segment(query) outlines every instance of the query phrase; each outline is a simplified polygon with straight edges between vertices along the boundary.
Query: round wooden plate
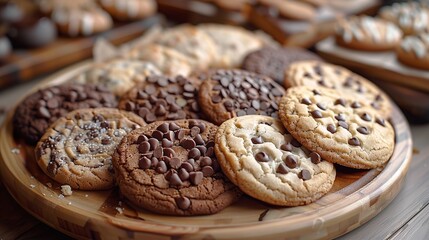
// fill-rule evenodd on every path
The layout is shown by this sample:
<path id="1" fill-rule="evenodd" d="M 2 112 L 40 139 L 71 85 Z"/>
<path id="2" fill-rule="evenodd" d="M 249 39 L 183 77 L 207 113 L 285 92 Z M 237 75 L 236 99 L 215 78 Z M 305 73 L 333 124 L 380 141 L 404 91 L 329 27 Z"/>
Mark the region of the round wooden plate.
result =
<path id="1" fill-rule="evenodd" d="M 303 238 L 308 239 L 321 238 L 330 239 L 346 233 L 358 227 L 373 217 L 389 204 L 400 190 L 411 160 L 412 148 L 411 135 L 408 124 L 399 109 L 395 105 L 393 113 L 392 122 L 396 132 L 396 146 L 392 157 L 385 167 L 366 171 L 337 167 L 337 177 L 331 191 L 316 202 L 306 206 L 283 208 L 268 205 L 246 196 L 242 197 L 238 202 L 217 214 L 207 216 L 187 217 L 174 217 L 155 214 L 128 204 L 121 198 L 117 189 L 106 191 L 74 191 L 72 196 L 65 197 L 61 195 L 60 186 L 44 174 L 39 168 L 34 158 L 33 148 L 15 141 L 12 131 L 12 110 L 8 115 L 0 131 L 0 150 L 1 154 L 0 165 L 1 177 L 5 186 L 20 205 L 30 213 L 47 224 L 75 238 L 110 239 L 227 239 L 256 239 Z M 84 64 L 67 70 L 50 78 L 39 87 L 63 82 L 72 75 L 88 66 Z"/>

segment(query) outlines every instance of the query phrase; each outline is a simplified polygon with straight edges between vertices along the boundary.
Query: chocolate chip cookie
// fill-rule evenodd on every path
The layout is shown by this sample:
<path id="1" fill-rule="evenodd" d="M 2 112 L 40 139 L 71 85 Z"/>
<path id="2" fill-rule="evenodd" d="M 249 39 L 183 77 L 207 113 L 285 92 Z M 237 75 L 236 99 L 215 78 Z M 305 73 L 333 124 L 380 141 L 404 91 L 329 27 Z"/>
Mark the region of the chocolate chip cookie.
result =
<path id="1" fill-rule="evenodd" d="M 277 118 L 278 102 L 284 94 L 284 89 L 279 85 L 269 78 L 264 76 L 242 70 L 220 70 L 222 69 L 207 72 L 199 77 L 204 80 L 200 87 L 198 99 L 202 110 L 212 122 L 218 125 L 229 119 L 237 116 L 250 115 L 265 115 Z"/>
<path id="2" fill-rule="evenodd" d="M 242 64 L 242 68 L 248 71 L 253 72 L 267 76 L 271 78 L 280 84 L 283 84 L 285 71 L 289 66 L 291 64 L 298 61 L 311 60 L 322 61 L 322 59 L 315 54 L 304 49 L 291 47 L 276 48 L 270 47 L 266 47 L 253 52 L 252 52 L 245 57 Z"/>
<path id="3" fill-rule="evenodd" d="M 145 80 L 146 77 L 152 75 L 161 75 L 161 71 L 151 63 L 142 61 L 134 60 L 118 59 L 107 63 L 97 64 L 93 66 L 86 72 L 82 73 L 72 80 L 74 83 L 82 83 L 102 85 L 106 87 L 116 95 L 121 96 L 136 84 Z"/>
<path id="4" fill-rule="evenodd" d="M 286 131 L 280 120 L 265 116 L 244 116 L 231 119 L 225 122 L 220 126 L 216 136 L 215 152 L 219 162 L 226 176 L 244 192 L 253 197 L 270 204 L 282 206 L 295 206 L 308 204 L 320 198 L 330 190 L 334 182 L 336 172 L 333 164 L 324 160 L 317 152 L 311 152 L 304 147 Z"/>
<path id="5" fill-rule="evenodd" d="M 348 167 L 360 169 L 369 169 L 383 166 L 389 159 L 393 152 L 395 140 L 394 139 L 394 130 L 391 124 L 370 107 L 364 105 L 359 101 L 352 97 L 347 97 L 338 93 L 336 90 L 325 88 L 317 88 L 306 86 L 288 88 L 286 95 L 281 99 L 280 104 L 279 115 L 284 125 L 294 138 L 295 138 L 307 148 L 318 153 L 321 157 L 327 161 L 339 164 Z"/>
<path id="6" fill-rule="evenodd" d="M 241 191 L 226 178 L 221 171 L 214 152 L 214 139 L 217 129 L 215 125 L 202 120 L 177 120 L 175 121 L 159 121 L 131 132 L 122 141 L 113 157 L 113 164 L 121 193 L 134 204 L 154 212 L 171 215 L 197 215 L 212 214 L 220 211 L 234 202 L 241 196 Z"/>
<path id="7" fill-rule="evenodd" d="M 153 75 L 146 78 L 146 81 L 141 83 L 124 95 L 119 104 L 119 109 L 131 111 L 143 118 L 147 123 L 151 123 L 155 121 L 186 119 L 201 119 L 200 108 L 196 99 L 198 91 L 196 81 L 181 76 L 173 77 L 160 76 Z"/>
<path id="8" fill-rule="evenodd" d="M 75 84 L 73 85 L 63 85 L 48 87 L 37 91 L 25 98 L 18 106 L 15 112 L 13 119 L 14 130 L 17 136 L 23 139 L 29 144 L 34 145 L 38 141 L 50 124 L 59 118 L 76 109 L 86 108 L 117 107 L 117 101 L 114 95 L 108 90 L 101 86 L 82 84 Z"/>
<path id="9" fill-rule="evenodd" d="M 101 190 L 110 188 L 114 186 L 114 176 L 112 166 L 112 157 L 113 153 L 123 137 L 132 130 L 146 124 L 141 118 L 132 113 L 115 109 L 101 108 L 96 109 L 82 109 L 76 110 L 59 119 L 48 129 L 39 142 L 36 147 L 36 158 L 40 167 L 49 177 L 62 184 L 70 185 L 73 189 L 90 190 Z"/>
<path id="10" fill-rule="evenodd" d="M 340 66 L 314 61 L 303 61 L 292 64 L 286 71 L 284 82 L 285 89 L 286 88 L 297 86 L 325 87 L 335 89 L 342 95 L 354 97 L 356 100 L 361 101 L 366 105 L 370 106 L 386 118 L 390 116 L 392 109 L 389 97 L 380 89 L 370 81 Z"/>

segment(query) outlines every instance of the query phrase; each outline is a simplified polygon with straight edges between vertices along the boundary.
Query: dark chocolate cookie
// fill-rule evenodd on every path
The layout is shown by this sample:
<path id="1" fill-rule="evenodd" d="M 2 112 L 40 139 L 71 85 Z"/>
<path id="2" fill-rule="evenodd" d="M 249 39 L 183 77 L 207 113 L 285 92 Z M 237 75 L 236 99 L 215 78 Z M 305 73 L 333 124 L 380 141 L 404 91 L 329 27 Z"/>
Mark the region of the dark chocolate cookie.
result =
<path id="1" fill-rule="evenodd" d="M 14 130 L 18 137 L 23 138 L 29 144 L 34 145 L 39 140 L 51 123 L 64 116 L 69 112 L 77 109 L 86 108 L 96 108 L 103 107 L 112 108 L 117 106 L 117 101 L 114 95 L 109 91 L 104 88 L 98 86 L 82 84 L 76 84 L 72 85 L 62 85 L 49 87 L 41 89 L 25 98 L 18 106 L 13 117 Z"/>
<path id="2" fill-rule="evenodd" d="M 36 155 L 37 161 L 40 167 L 49 177 L 62 184 L 70 185 L 73 189 L 90 190 L 100 190 L 112 188 L 114 185 L 114 177 L 111 160 L 113 153 L 120 142 L 125 135 L 135 129 L 146 124 L 143 119 L 132 113 L 110 108 L 98 108 L 94 109 L 78 109 L 55 121 L 42 137 L 36 148 Z"/>
<path id="3" fill-rule="evenodd" d="M 158 121 L 133 131 L 123 139 L 113 157 L 113 165 L 121 193 L 134 204 L 154 212 L 171 215 L 197 215 L 212 214 L 220 211 L 234 202 L 241 196 L 241 191 L 225 177 L 221 171 L 214 152 L 214 142 L 217 126 L 202 120 L 178 120 L 174 121 Z"/>
<path id="4" fill-rule="evenodd" d="M 278 103 L 280 99 L 284 94 L 284 89 L 279 85 L 269 78 L 261 75 L 241 70 L 214 70 L 200 76 L 204 80 L 199 89 L 199 102 L 202 110 L 212 122 L 219 125 L 225 121 L 236 116 L 251 115 L 264 115 L 277 117 Z"/>
<path id="5" fill-rule="evenodd" d="M 189 79 L 182 76 L 170 77 L 153 75 L 147 77 L 145 81 L 139 84 L 134 88 L 125 94 L 121 99 L 119 104 L 119 108 L 124 110 L 131 111 L 143 118 L 147 123 L 151 123 L 155 121 L 186 119 L 201 119 L 199 106 L 196 100 L 198 90 L 195 83 Z"/>
<path id="6" fill-rule="evenodd" d="M 256 51 L 252 52 L 245 57 L 242 64 L 242 68 L 248 71 L 258 73 L 270 77 L 278 83 L 283 84 L 285 70 L 289 67 L 289 65 L 295 62 L 305 60 L 309 60 L 324 61 L 315 54 L 304 49 L 291 47 L 277 48 L 267 47 Z"/>

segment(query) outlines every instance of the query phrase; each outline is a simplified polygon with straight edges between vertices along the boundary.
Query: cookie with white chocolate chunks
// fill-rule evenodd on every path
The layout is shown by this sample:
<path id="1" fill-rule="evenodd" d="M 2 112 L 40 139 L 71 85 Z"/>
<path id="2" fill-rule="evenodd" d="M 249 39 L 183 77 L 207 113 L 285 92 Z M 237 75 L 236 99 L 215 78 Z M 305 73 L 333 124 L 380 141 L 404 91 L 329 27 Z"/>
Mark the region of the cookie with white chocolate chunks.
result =
<path id="1" fill-rule="evenodd" d="M 221 171 L 214 153 L 214 138 L 218 127 L 203 120 L 177 120 L 173 121 L 159 121 L 136 130 L 124 137 L 113 157 L 113 164 L 119 187 L 123 196 L 138 206 L 157 213 L 172 215 L 199 215 L 212 214 L 220 211 L 236 201 L 241 195 L 241 191 L 225 177 Z"/>
<path id="2" fill-rule="evenodd" d="M 161 71 L 151 63 L 142 61 L 126 59 L 117 59 L 110 62 L 96 64 L 89 69 L 89 70 L 82 73 L 75 78 L 72 79 L 73 82 L 80 83 L 86 83 L 100 85 L 104 86 L 118 96 L 122 96 L 126 92 L 132 88 L 138 83 L 144 81 L 148 75 L 161 75 Z"/>
<path id="3" fill-rule="evenodd" d="M 388 96 L 374 84 L 360 75 L 356 74 L 345 68 L 337 65 L 316 61 L 300 61 L 292 64 L 285 72 L 284 84 L 285 88 L 300 86 L 308 86 L 317 88 L 320 87 L 325 87 L 335 89 L 341 94 L 345 96 L 351 96 L 360 101 L 370 106 L 386 118 L 390 116 L 392 109 L 391 103 Z"/>
<path id="4" fill-rule="evenodd" d="M 394 24 L 385 20 L 365 16 L 359 17 L 355 16 L 348 19 L 344 19 L 339 22 L 336 29 L 336 43 L 344 47 L 353 49 L 369 51 L 382 51 L 394 49 L 400 42 L 402 35 L 402 31 Z"/>
<path id="5" fill-rule="evenodd" d="M 322 160 L 318 153 L 309 151 L 287 132 L 280 120 L 265 116 L 249 115 L 228 120 L 221 125 L 216 136 L 215 153 L 225 175 L 244 192 L 257 199 L 274 205 L 285 206 L 297 206 L 311 203 L 320 198 L 330 190 L 334 182 L 336 172 L 333 164 Z"/>
<path id="6" fill-rule="evenodd" d="M 82 109 L 74 111 L 56 121 L 52 125 L 43 136 L 37 145 L 35 151 L 38 164 L 45 174 L 61 184 L 70 185 L 73 189 L 88 190 L 102 190 L 112 188 L 115 183 L 112 165 L 112 156 L 117 146 L 125 135 L 135 129 L 146 124 L 141 118 L 132 113 L 115 109 L 101 108 L 95 109 Z"/>
<path id="7" fill-rule="evenodd" d="M 284 94 L 284 89 L 271 79 L 265 76 L 241 70 L 224 70 L 220 69 L 209 71 L 199 77 L 204 80 L 200 87 L 198 100 L 202 110 L 212 122 L 219 125 L 230 118 L 246 115 L 265 115 L 275 117 L 277 116 L 278 104 L 279 100 Z"/>
<path id="8" fill-rule="evenodd" d="M 429 70 L 429 33 L 423 33 L 417 36 L 408 36 L 403 39 L 400 45 L 396 50 L 396 54 L 399 61 L 409 66 L 426 70 Z"/>
<path id="9" fill-rule="evenodd" d="M 115 19 L 121 21 L 131 21 L 136 20 L 143 19 L 152 15 L 156 12 L 157 6 L 155 0 L 125 0 L 127 1 L 121 0 L 98 0 L 98 2 L 102 8 L 106 11 Z"/>
<path id="10" fill-rule="evenodd" d="M 380 116 L 374 110 L 351 97 L 346 97 L 340 94 L 336 90 L 325 88 L 318 88 L 302 86 L 288 89 L 286 95 L 281 99 L 279 108 L 279 116 L 284 125 L 291 134 L 303 145 L 310 150 L 319 153 L 322 158 L 328 161 L 352 168 L 363 169 L 369 169 L 383 166 L 390 158 L 393 152 L 394 146 L 394 130 L 390 123 Z"/>
<path id="11" fill-rule="evenodd" d="M 161 76 L 157 75 L 153 75 L 146 78 L 146 80 L 136 86 L 124 95 L 120 100 L 118 108 L 124 110 L 133 112 L 143 118 L 148 124 L 157 121 L 185 119 L 198 119 L 202 118 L 199 105 L 197 101 L 198 89 L 197 83 L 190 78 L 186 78 L 181 76 L 173 77 Z"/>

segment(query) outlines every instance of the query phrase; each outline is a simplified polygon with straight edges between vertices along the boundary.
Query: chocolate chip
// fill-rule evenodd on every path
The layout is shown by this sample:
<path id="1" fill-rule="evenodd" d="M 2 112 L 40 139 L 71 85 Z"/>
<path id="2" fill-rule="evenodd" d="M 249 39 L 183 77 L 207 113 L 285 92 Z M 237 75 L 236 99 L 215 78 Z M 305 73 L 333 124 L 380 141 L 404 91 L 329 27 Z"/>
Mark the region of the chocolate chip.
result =
<path id="1" fill-rule="evenodd" d="M 214 148 L 212 147 L 208 147 L 206 152 L 205 155 L 206 156 L 210 157 L 214 157 Z"/>
<path id="2" fill-rule="evenodd" d="M 176 206 L 177 204 L 178 208 L 183 209 L 181 210 L 186 210 L 190 207 L 191 203 L 189 199 L 186 197 L 178 197 L 180 198 L 175 198 Z"/>
<path id="3" fill-rule="evenodd" d="M 149 142 L 142 142 L 138 147 L 139 154 L 140 153 L 144 154 L 146 153 L 150 150 L 151 146 Z"/>
<path id="4" fill-rule="evenodd" d="M 204 176 L 202 172 L 198 171 L 196 172 L 192 172 L 189 174 L 189 178 L 190 182 L 194 185 L 196 185 L 200 184 Z"/>
<path id="5" fill-rule="evenodd" d="M 201 146 L 196 146 L 196 148 L 200 151 L 201 155 L 201 156 L 205 156 L 207 149 L 205 146 L 199 145 Z"/>
<path id="6" fill-rule="evenodd" d="M 367 128 L 362 126 L 360 127 L 358 127 L 357 130 L 358 132 L 365 135 L 369 134 L 369 132 Z"/>
<path id="7" fill-rule="evenodd" d="M 59 99 L 53 98 L 49 99 L 46 103 L 46 106 L 51 109 L 58 108 L 60 105 L 59 101 L 57 100 Z"/>
<path id="8" fill-rule="evenodd" d="M 276 171 L 278 173 L 283 174 L 287 174 L 289 172 L 285 164 L 284 163 L 280 163 L 277 168 Z"/>
<path id="9" fill-rule="evenodd" d="M 148 142 L 150 145 L 150 150 L 153 150 L 157 148 L 159 144 L 159 141 L 158 140 L 154 138 L 150 138 L 148 141 Z"/>
<path id="10" fill-rule="evenodd" d="M 234 104 L 231 100 L 227 99 L 224 103 L 224 106 L 227 111 L 233 111 L 234 109 Z"/>
<path id="11" fill-rule="evenodd" d="M 280 147 L 281 150 L 286 151 L 290 151 L 288 152 L 292 151 L 292 145 L 289 143 L 284 143 L 286 144 L 282 144 Z"/>
<path id="12" fill-rule="evenodd" d="M 311 105 L 312 103 L 310 99 L 308 98 L 303 98 L 301 101 L 302 104 Z"/>
<path id="13" fill-rule="evenodd" d="M 343 127 L 343 128 L 348 130 L 349 126 L 348 125 L 345 121 L 339 121 L 338 124 L 339 126 Z"/>
<path id="14" fill-rule="evenodd" d="M 168 148 L 173 146 L 173 142 L 169 141 L 171 140 L 166 139 L 162 139 L 162 147 Z"/>
<path id="15" fill-rule="evenodd" d="M 164 138 L 172 142 L 175 140 L 175 135 L 173 131 L 170 131 L 166 133 L 163 135 L 163 139 Z"/>
<path id="16" fill-rule="evenodd" d="M 285 163 L 287 167 L 292 168 L 296 168 L 297 166 L 297 162 L 298 162 L 295 156 L 291 155 L 288 155 L 285 160 Z"/>
<path id="17" fill-rule="evenodd" d="M 325 104 L 321 103 L 317 103 L 316 106 L 320 108 L 322 110 L 326 110 L 327 108 Z"/>
<path id="18" fill-rule="evenodd" d="M 157 118 L 156 117 L 153 113 L 150 112 L 146 114 L 145 118 L 144 118 L 147 123 L 151 123 L 155 121 L 156 121 Z"/>
<path id="19" fill-rule="evenodd" d="M 184 169 L 188 172 L 192 172 L 194 169 L 193 165 L 188 162 L 183 162 L 180 167 Z"/>
<path id="20" fill-rule="evenodd" d="M 246 112 L 242 110 L 241 110 L 237 112 L 237 116 L 241 117 L 239 116 L 245 116 L 246 114 Z"/>
<path id="21" fill-rule="evenodd" d="M 188 154 L 188 158 L 198 159 L 201 155 L 200 151 L 196 148 L 192 148 L 189 152 Z"/>
<path id="22" fill-rule="evenodd" d="M 172 157 L 175 156 L 175 151 L 171 148 L 164 148 L 163 151 L 163 155 L 168 157 Z"/>
<path id="23" fill-rule="evenodd" d="M 205 143 L 200 134 L 197 134 L 193 140 L 194 140 L 197 145 L 204 145 Z"/>
<path id="24" fill-rule="evenodd" d="M 311 162 L 314 164 L 317 164 L 321 162 L 321 157 L 317 152 L 314 152 L 310 153 Z"/>
<path id="25" fill-rule="evenodd" d="M 156 171 L 159 173 L 163 173 L 167 172 L 167 167 L 164 161 L 159 161 L 158 165 L 157 163 Z"/>
<path id="26" fill-rule="evenodd" d="M 345 107 L 346 106 L 346 102 L 345 99 L 341 98 L 340 98 L 335 101 L 335 105 L 341 105 Z"/>
<path id="27" fill-rule="evenodd" d="M 309 170 L 303 169 L 299 174 L 299 178 L 304 179 L 302 180 L 307 180 L 311 179 L 311 174 Z"/>
<path id="28" fill-rule="evenodd" d="M 323 116 L 322 112 L 318 110 L 315 110 L 311 112 L 312 117 L 315 118 L 322 118 Z"/>
<path id="29" fill-rule="evenodd" d="M 158 158 L 158 159 L 162 157 L 164 155 L 163 150 L 164 149 L 160 146 L 159 146 L 156 148 L 155 149 L 153 153 L 154 157 Z"/>
<path id="30" fill-rule="evenodd" d="M 149 95 L 151 95 L 155 93 L 156 92 L 156 88 L 153 84 L 149 84 L 145 86 L 144 91 Z"/>
<path id="31" fill-rule="evenodd" d="M 352 138 L 348 140 L 349 145 L 356 146 L 360 146 L 361 143 L 360 143 L 359 139 L 358 139 L 355 137 Z"/>
<path id="32" fill-rule="evenodd" d="M 361 104 L 360 103 L 355 101 L 355 103 L 354 101 L 351 105 L 352 108 L 360 108 L 361 106 Z"/>
<path id="33" fill-rule="evenodd" d="M 185 131 L 181 129 L 177 131 L 176 132 L 176 137 L 175 135 L 176 139 L 181 140 L 183 139 L 185 135 Z"/>
<path id="34" fill-rule="evenodd" d="M 157 131 L 158 130 L 163 133 L 167 133 L 169 130 L 169 124 L 167 123 L 163 123 L 157 127 Z"/>
<path id="35" fill-rule="evenodd" d="M 345 121 L 346 119 L 344 114 L 340 113 L 339 114 L 335 116 L 335 119 L 339 121 Z"/>
<path id="36" fill-rule="evenodd" d="M 255 155 L 255 159 L 259 162 L 267 162 L 271 161 L 271 160 L 267 154 L 263 152 L 260 152 Z"/>
<path id="37" fill-rule="evenodd" d="M 49 118 L 48 119 L 52 116 L 51 115 L 49 111 L 46 107 L 40 107 L 38 110 L 38 116 L 45 118 Z"/>
<path id="38" fill-rule="evenodd" d="M 201 171 L 202 171 L 204 177 L 211 177 L 214 173 L 214 169 L 210 166 L 204 166 Z"/>
<path id="39" fill-rule="evenodd" d="M 218 103 L 222 101 L 222 97 L 218 95 L 213 95 L 211 99 L 213 103 Z"/>
<path id="40" fill-rule="evenodd" d="M 176 124 L 177 123 L 172 122 L 170 123 L 169 124 L 169 128 L 171 131 L 175 131 L 181 128 Z"/>
<path id="41" fill-rule="evenodd" d="M 200 161 L 200 165 L 203 166 L 208 166 L 212 165 L 212 161 L 210 157 L 202 157 Z"/>
<path id="42" fill-rule="evenodd" d="M 256 137 L 252 137 L 251 140 L 253 144 L 259 144 L 263 143 L 262 137 L 260 136 Z"/>
<path id="43" fill-rule="evenodd" d="M 291 143 L 293 146 L 298 148 L 302 146 L 303 145 L 294 138 L 291 140 Z"/>
<path id="44" fill-rule="evenodd" d="M 317 90 L 315 89 L 312 91 L 314 95 L 321 95 L 321 93 Z"/>
<path id="45" fill-rule="evenodd" d="M 337 129 L 336 129 L 335 125 L 331 124 L 328 124 L 327 129 L 329 132 L 334 133 L 335 133 Z"/>
<path id="46" fill-rule="evenodd" d="M 178 174 L 179 178 L 183 181 L 187 180 L 189 177 L 189 172 L 183 168 L 181 168 L 180 170 L 179 168 Z"/>
<path id="47" fill-rule="evenodd" d="M 144 169 L 149 169 L 151 166 L 151 160 L 148 158 L 144 156 L 145 157 L 142 157 L 139 161 L 139 168 Z"/>
<path id="48" fill-rule="evenodd" d="M 376 121 L 375 119 L 376 123 L 377 123 L 382 126 L 384 127 L 385 125 L 385 120 L 380 118 L 376 117 Z"/>
<path id="49" fill-rule="evenodd" d="M 371 121 L 372 119 L 371 115 L 370 115 L 367 113 L 363 113 L 361 116 L 362 119 L 366 121 Z"/>
<path id="50" fill-rule="evenodd" d="M 101 141 L 101 142 L 103 145 L 107 145 L 110 144 L 111 140 L 108 138 L 103 138 Z"/>
<path id="51" fill-rule="evenodd" d="M 172 173 L 169 180 L 170 184 L 170 185 L 177 186 L 181 186 L 183 183 L 181 179 L 180 178 L 177 173 L 173 173 L 173 175 Z"/>
<path id="52" fill-rule="evenodd" d="M 163 137 L 163 133 L 161 131 L 157 130 L 156 130 L 152 132 L 152 137 L 160 141 L 161 141 Z"/>
<path id="53" fill-rule="evenodd" d="M 190 129 L 190 133 L 192 137 L 194 137 L 200 133 L 200 128 L 196 126 L 194 126 Z"/>

